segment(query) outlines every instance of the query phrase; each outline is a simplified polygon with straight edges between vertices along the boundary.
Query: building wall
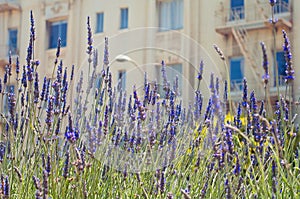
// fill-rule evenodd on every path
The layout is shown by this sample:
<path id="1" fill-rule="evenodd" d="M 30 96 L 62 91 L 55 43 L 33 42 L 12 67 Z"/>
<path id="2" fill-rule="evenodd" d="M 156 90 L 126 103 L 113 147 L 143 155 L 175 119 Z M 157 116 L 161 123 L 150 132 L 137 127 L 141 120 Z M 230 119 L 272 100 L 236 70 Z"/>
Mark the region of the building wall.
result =
<path id="1" fill-rule="evenodd" d="M 94 46 L 99 52 L 100 71 L 102 66 L 104 41 L 105 36 L 109 37 L 109 47 L 111 67 L 114 74 L 113 79 L 117 83 L 117 71 L 122 70 L 129 71 L 126 80 L 126 88 L 130 93 L 134 84 L 138 86 L 143 84 L 143 76 L 141 71 L 146 71 L 149 79 L 159 80 L 160 66 L 161 60 L 165 60 L 167 65 L 181 63 L 184 76 L 182 94 L 191 100 L 197 83 L 195 79 L 201 58 L 205 64 L 205 78 L 201 87 L 205 96 L 209 93 L 208 87 L 210 73 L 213 72 L 223 80 L 227 78 L 227 70 L 212 46 L 215 42 L 223 51 L 226 57 L 228 68 L 230 57 L 244 56 L 230 28 L 241 26 L 246 26 L 248 43 L 242 42 L 249 50 L 256 63 L 255 69 L 245 57 L 245 74 L 248 80 L 249 88 L 255 90 L 259 96 L 263 96 L 261 77 L 263 73 L 262 61 L 259 42 L 263 41 L 267 44 L 269 59 L 272 66 L 272 30 L 268 21 L 271 11 L 267 1 L 245 1 L 245 18 L 242 22 L 228 21 L 230 10 L 230 0 L 201 1 L 197 0 L 184 0 L 184 19 L 183 28 L 172 31 L 159 31 L 158 27 L 159 21 L 159 3 L 170 0 L 112 0 L 108 2 L 104 0 L 63 0 L 57 1 L 47 0 L 43 1 L 35 0 L 22 0 L 17 3 L 19 9 L 7 10 L 0 11 L 0 29 L 2 33 L 0 37 L 0 46 L 7 45 L 8 29 L 12 27 L 18 27 L 18 43 L 21 63 L 25 63 L 29 34 L 30 23 L 29 18 L 30 10 L 33 10 L 35 20 L 36 32 L 35 58 L 41 61 L 41 76 L 51 76 L 53 71 L 56 49 L 49 49 L 49 31 L 48 26 L 50 22 L 64 19 L 68 21 L 67 40 L 67 46 L 61 49 L 61 58 L 69 70 L 74 63 L 78 71 L 87 69 L 87 54 L 85 53 L 87 45 L 87 37 L 86 24 L 87 16 L 91 16 L 91 26 L 94 31 L 96 27 L 96 14 L 104 11 L 104 32 L 93 34 Z M 290 0 L 291 10 L 291 15 L 285 20 L 293 26 L 286 29 L 293 42 L 294 66 L 300 61 L 296 55 L 300 53 L 300 47 L 297 37 L 293 37 L 299 30 L 297 23 L 300 16 L 296 11 L 300 7 L 299 2 Z M 128 29 L 120 29 L 120 8 L 129 7 Z M 281 28 L 286 28 L 285 24 L 277 26 L 277 50 L 282 48 Z M 135 62 L 119 62 L 115 59 L 119 54 L 125 54 Z M 300 94 L 299 90 L 300 80 L 296 80 L 295 89 L 295 95 L 297 98 Z M 5 58 L 5 48 L 0 48 L 0 55 Z M 241 96 L 241 91 L 233 93 L 237 98 Z M 270 66 L 271 83 L 274 67 Z M 3 60 L 0 64 L 5 65 Z M 139 66 L 139 70 L 135 65 Z M 300 73 L 296 70 L 296 74 Z"/>

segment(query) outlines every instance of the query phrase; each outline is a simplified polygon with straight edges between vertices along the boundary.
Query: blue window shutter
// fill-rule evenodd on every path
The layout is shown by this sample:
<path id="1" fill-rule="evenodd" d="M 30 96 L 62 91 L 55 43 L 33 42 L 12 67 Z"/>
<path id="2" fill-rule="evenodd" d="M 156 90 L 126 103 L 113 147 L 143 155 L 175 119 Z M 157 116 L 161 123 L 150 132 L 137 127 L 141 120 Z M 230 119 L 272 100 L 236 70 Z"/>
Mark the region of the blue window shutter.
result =
<path id="1" fill-rule="evenodd" d="M 164 1 L 159 3 L 159 23 L 160 31 L 172 30 L 179 29 L 183 28 L 183 24 L 184 14 L 183 16 L 184 8 L 184 1 L 182 0 L 175 0 L 168 2 L 169 1 L 164 2 Z"/>
<path id="2" fill-rule="evenodd" d="M 65 21 L 61 21 L 57 22 L 54 22 L 50 24 L 50 29 L 49 34 L 50 32 L 49 39 L 49 48 L 56 48 L 57 46 L 57 41 L 60 36 L 61 40 L 61 47 L 65 47 L 67 44 L 67 22 Z"/>
<path id="3" fill-rule="evenodd" d="M 59 37 L 61 38 L 61 46 L 64 47 L 67 45 L 67 23 L 65 22 L 63 22 L 60 27 L 61 27 L 60 33 Z"/>
<path id="4" fill-rule="evenodd" d="M 233 90 L 235 89 L 239 89 L 239 91 L 242 87 L 242 83 L 241 85 L 244 75 L 243 68 L 244 70 L 244 58 L 240 57 L 238 58 L 232 58 L 230 61 L 230 76 L 231 86 Z"/>
<path id="5" fill-rule="evenodd" d="M 17 29 L 10 29 L 9 32 L 9 40 L 8 44 L 9 42 L 8 46 L 9 44 L 9 49 L 8 49 L 11 53 L 13 55 L 17 54 L 17 43 L 18 37 L 17 39 L 18 31 Z"/>
<path id="6" fill-rule="evenodd" d="M 280 75 L 284 75 L 282 76 L 286 75 L 285 71 L 286 69 L 285 65 L 285 61 L 284 52 L 277 52 L 276 54 L 276 58 L 278 66 L 278 74 Z"/>
<path id="7" fill-rule="evenodd" d="M 284 83 L 284 78 L 286 75 L 286 71 L 285 73 L 286 67 L 286 63 L 284 55 L 284 52 L 282 51 L 280 52 L 276 52 L 276 58 L 278 69 L 278 74 L 279 78 L 278 76 L 279 85 L 283 85 Z M 274 72 L 274 86 L 276 86 L 276 78 L 275 69 Z"/>
<path id="8" fill-rule="evenodd" d="M 121 11 L 121 18 L 120 29 L 124 29 L 128 28 L 128 8 L 122 8 Z"/>
<path id="9" fill-rule="evenodd" d="M 97 21 L 96 32 L 98 33 L 103 32 L 104 20 L 104 13 L 98 13 L 97 16 Z"/>
<path id="10" fill-rule="evenodd" d="M 231 0 L 231 8 L 240 7 L 244 6 L 244 0 Z"/>

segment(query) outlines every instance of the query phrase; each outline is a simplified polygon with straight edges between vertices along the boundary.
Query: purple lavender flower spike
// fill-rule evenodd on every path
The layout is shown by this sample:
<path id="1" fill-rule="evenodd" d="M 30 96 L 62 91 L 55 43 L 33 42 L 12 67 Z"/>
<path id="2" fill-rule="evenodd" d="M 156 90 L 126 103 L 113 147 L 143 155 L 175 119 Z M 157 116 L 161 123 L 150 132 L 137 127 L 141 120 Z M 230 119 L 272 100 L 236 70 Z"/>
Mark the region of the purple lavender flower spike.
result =
<path id="1" fill-rule="evenodd" d="M 277 3 L 277 0 L 269 0 L 270 5 L 273 6 Z"/>
<path id="2" fill-rule="evenodd" d="M 47 85 L 47 79 L 45 76 L 43 82 L 42 90 L 40 94 L 40 100 L 43 101 L 45 96 Z"/>
<path id="3" fill-rule="evenodd" d="M 2 79 L 0 77 L 0 93 L 2 93 Z"/>
<path id="4" fill-rule="evenodd" d="M 20 67 L 19 58 L 17 55 L 16 62 L 16 70 L 17 78 L 17 82 L 19 79 L 18 78 L 20 71 Z"/>
<path id="5" fill-rule="evenodd" d="M 6 85 L 8 80 L 8 75 L 7 70 L 5 70 L 3 82 L 5 86 Z"/>
<path id="6" fill-rule="evenodd" d="M 88 44 L 87 50 L 87 54 L 91 56 L 92 55 L 93 47 L 92 45 L 93 41 L 92 36 L 92 32 L 90 24 L 90 18 L 88 15 L 87 20 L 87 25 L 88 35 L 87 40 L 88 40 L 87 44 Z M 93 61 L 89 59 L 89 62 Z"/>
<path id="7" fill-rule="evenodd" d="M 292 82 L 294 79 L 294 72 L 292 62 L 292 55 L 290 47 L 290 42 L 286 32 L 284 31 L 286 30 L 282 30 L 284 41 L 283 49 L 285 58 L 285 64 L 286 68 L 285 73 L 286 71 L 286 75 L 285 79 L 286 83 Z"/>
<path id="8" fill-rule="evenodd" d="M 59 36 L 57 42 L 57 47 L 56 56 L 54 64 L 56 65 L 58 63 L 58 59 L 60 55 L 61 43 L 61 39 Z"/>
<path id="9" fill-rule="evenodd" d="M 245 109 L 246 108 L 248 104 L 247 100 L 248 102 L 248 96 L 247 98 L 248 94 L 248 90 L 247 81 L 245 77 L 243 80 L 243 96 L 242 101 L 243 99 L 242 105 Z"/>
<path id="10" fill-rule="evenodd" d="M 74 127 L 73 127 L 72 123 L 73 123 L 71 115 L 69 115 L 69 126 L 66 127 L 66 129 L 65 136 L 68 141 L 72 143 L 75 143 L 79 138 L 79 132 L 78 128 Z"/>
<path id="11" fill-rule="evenodd" d="M 35 39 L 35 30 L 34 19 L 32 9 L 30 12 L 30 21 L 31 25 L 30 29 L 30 33 L 32 36 L 33 42 Z"/>
<path id="12" fill-rule="evenodd" d="M 23 70 L 22 79 L 21 81 L 24 88 L 28 87 L 27 86 L 27 79 L 25 66 L 23 66 Z"/>
<path id="13" fill-rule="evenodd" d="M 39 83 L 38 74 L 36 71 L 35 75 L 36 74 L 34 85 L 34 103 L 38 103 L 39 99 Z"/>
<path id="14" fill-rule="evenodd" d="M 107 58 L 109 58 L 108 43 L 108 37 L 105 37 L 105 41 L 104 52 L 103 68 L 104 72 L 107 67 L 108 67 L 109 63 L 109 59 Z"/>
<path id="15" fill-rule="evenodd" d="M 4 197 L 2 198 L 9 198 L 10 192 L 10 187 L 8 177 L 7 175 L 5 178 L 3 190 L 3 195 Z"/>
<path id="16" fill-rule="evenodd" d="M 203 73 L 204 63 L 202 59 L 200 62 L 199 70 L 197 78 L 200 82 L 201 81 L 203 77 Z"/>
<path id="17" fill-rule="evenodd" d="M 68 177 L 69 171 L 69 163 L 70 155 L 68 150 L 65 155 L 66 158 L 64 164 L 63 173 L 63 177 L 66 178 Z"/>
<path id="18" fill-rule="evenodd" d="M 54 99 L 51 95 L 48 100 L 48 105 L 46 111 L 47 114 L 46 115 L 45 123 L 47 124 L 48 128 L 49 129 L 50 129 L 53 121 L 53 101 Z"/>
<path id="19" fill-rule="evenodd" d="M 267 55 L 265 43 L 263 42 L 259 43 L 261 44 L 261 46 L 263 54 L 263 67 L 265 72 L 263 76 L 262 77 L 264 82 L 265 88 L 268 83 L 270 77 L 269 76 L 269 68 L 268 66 L 269 64 Z"/>
<path id="20" fill-rule="evenodd" d="M 71 82 L 73 80 L 74 74 L 74 67 L 76 66 L 72 65 L 71 73 L 70 80 Z"/>

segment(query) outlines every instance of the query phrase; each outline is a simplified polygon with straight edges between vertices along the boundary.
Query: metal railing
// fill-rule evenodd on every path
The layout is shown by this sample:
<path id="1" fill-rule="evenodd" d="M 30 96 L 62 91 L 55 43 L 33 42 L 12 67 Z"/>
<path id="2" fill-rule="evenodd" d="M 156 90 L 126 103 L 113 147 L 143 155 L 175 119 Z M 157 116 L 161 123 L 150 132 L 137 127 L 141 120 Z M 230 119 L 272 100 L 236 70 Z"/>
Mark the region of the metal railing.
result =
<path id="1" fill-rule="evenodd" d="M 243 79 L 238 79 L 234 80 L 231 80 L 230 82 L 231 86 L 230 87 L 231 91 L 234 92 L 241 91 L 243 87 Z"/>
<path id="2" fill-rule="evenodd" d="M 289 3 L 282 1 L 278 1 L 274 6 L 274 13 L 276 14 L 280 14 L 290 12 L 290 10 Z"/>
<path id="3" fill-rule="evenodd" d="M 268 2 L 264 3 L 252 3 L 252 4 L 245 7 L 243 6 L 238 7 L 230 8 L 223 7 L 218 10 L 217 9 L 215 13 L 216 19 L 216 26 L 223 26 L 232 25 L 234 21 L 235 22 L 245 22 L 245 23 L 257 21 L 264 21 L 269 19 L 271 15 L 271 8 L 270 4 Z M 290 13 L 291 8 L 290 7 L 290 3 L 286 3 L 285 1 L 277 1 L 273 8 L 276 15 L 280 15 L 286 13 Z"/>
<path id="4" fill-rule="evenodd" d="M 244 6 L 239 6 L 241 7 L 235 7 L 230 9 L 229 16 L 229 21 L 233 21 L 242 20 L 245 18 L 245 11 Z"/>

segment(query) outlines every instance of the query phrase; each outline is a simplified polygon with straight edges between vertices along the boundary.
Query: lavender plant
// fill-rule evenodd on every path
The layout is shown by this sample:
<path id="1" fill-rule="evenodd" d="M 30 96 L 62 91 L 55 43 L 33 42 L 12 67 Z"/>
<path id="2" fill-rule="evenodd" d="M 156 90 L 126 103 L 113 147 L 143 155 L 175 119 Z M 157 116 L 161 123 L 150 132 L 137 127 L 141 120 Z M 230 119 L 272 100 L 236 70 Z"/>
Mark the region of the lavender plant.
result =
<path id="1" fill-rule="evenodd" d="M 234 116 L 234 121 L 224 119 L 227 113 L 226 104 L 233 102 L 226 97 L 230 92 L 230 80 L 223 82 L 212 74 L 210 88 L 211 95 L 205 108 L 202 91 L 198 85 L 195 91 L 195 100 L 186 108 L 179 97 L 178 83 L 171 84 L 162 61 L 162 69 L 165 98 L 158 96 L 158 82 L 149 82 L 145 74 L 144 89 L 139 93 L 135 87 L 131 92 L 122 90 L 120 86 L 113 87 L 112 74 L 109 63 L 108 38 L 105 38 L 102 69 L 99 73 L 98 52 L 93 46 L 90 17 L 87 21 L 88 43 L 87 52 L 89 73 L 85 74 L 72 66 L 71 75 L 60 58 L 60 38 L 58 42 L 52 78 L 39 76 L 39 61 L 34 57 L 35 35 L 33 15 L 31 12 L 30 37 L 26 61 L 21 75 L 19 59 L 16 64 L 16 79 L 18 89 L 16 93 L 7 89 L 12 77 L 12 62 L 10 57 L 0 88 L 3 104 L 7 98 L 8 110 L 1 113 L 2 129 L 0 147 L 1 175 L 0 192 L 1 198 L 181 198 L 300 198 L 299 128 L 295 127 L 295 120 L 284 98 L 277 102 L 274 112 L 274 118 L 266 118 L 264 105 L 259 106 L 254 91 L 248 93 L 247 80 L 244 79 L 243 93 L 236 111 L 230 108 L 230 114 Z M 287 53 L 288 82 L 293 74 L 289 53 Z M 203 62 L 201 62 L 199 73 L 195 75 L 199 86 L 203 76 Z M 76 93 L 71 97 L 70 85 L 74 85 Z M 224 62 L 225 58 L 220 49 L 215 47 Z M 224 90 L 224 97 L 220 98 L 222 86 Z M 248 119 L 243 123 L 240 116 L 244 116 Z M 266 60 L 263 65 L 267 75 Z M 79 79 L 75 81 L 74 75 L 78 75 Z M 99 79 L 99 83 L 95 85 L 95 79 Z"/>

